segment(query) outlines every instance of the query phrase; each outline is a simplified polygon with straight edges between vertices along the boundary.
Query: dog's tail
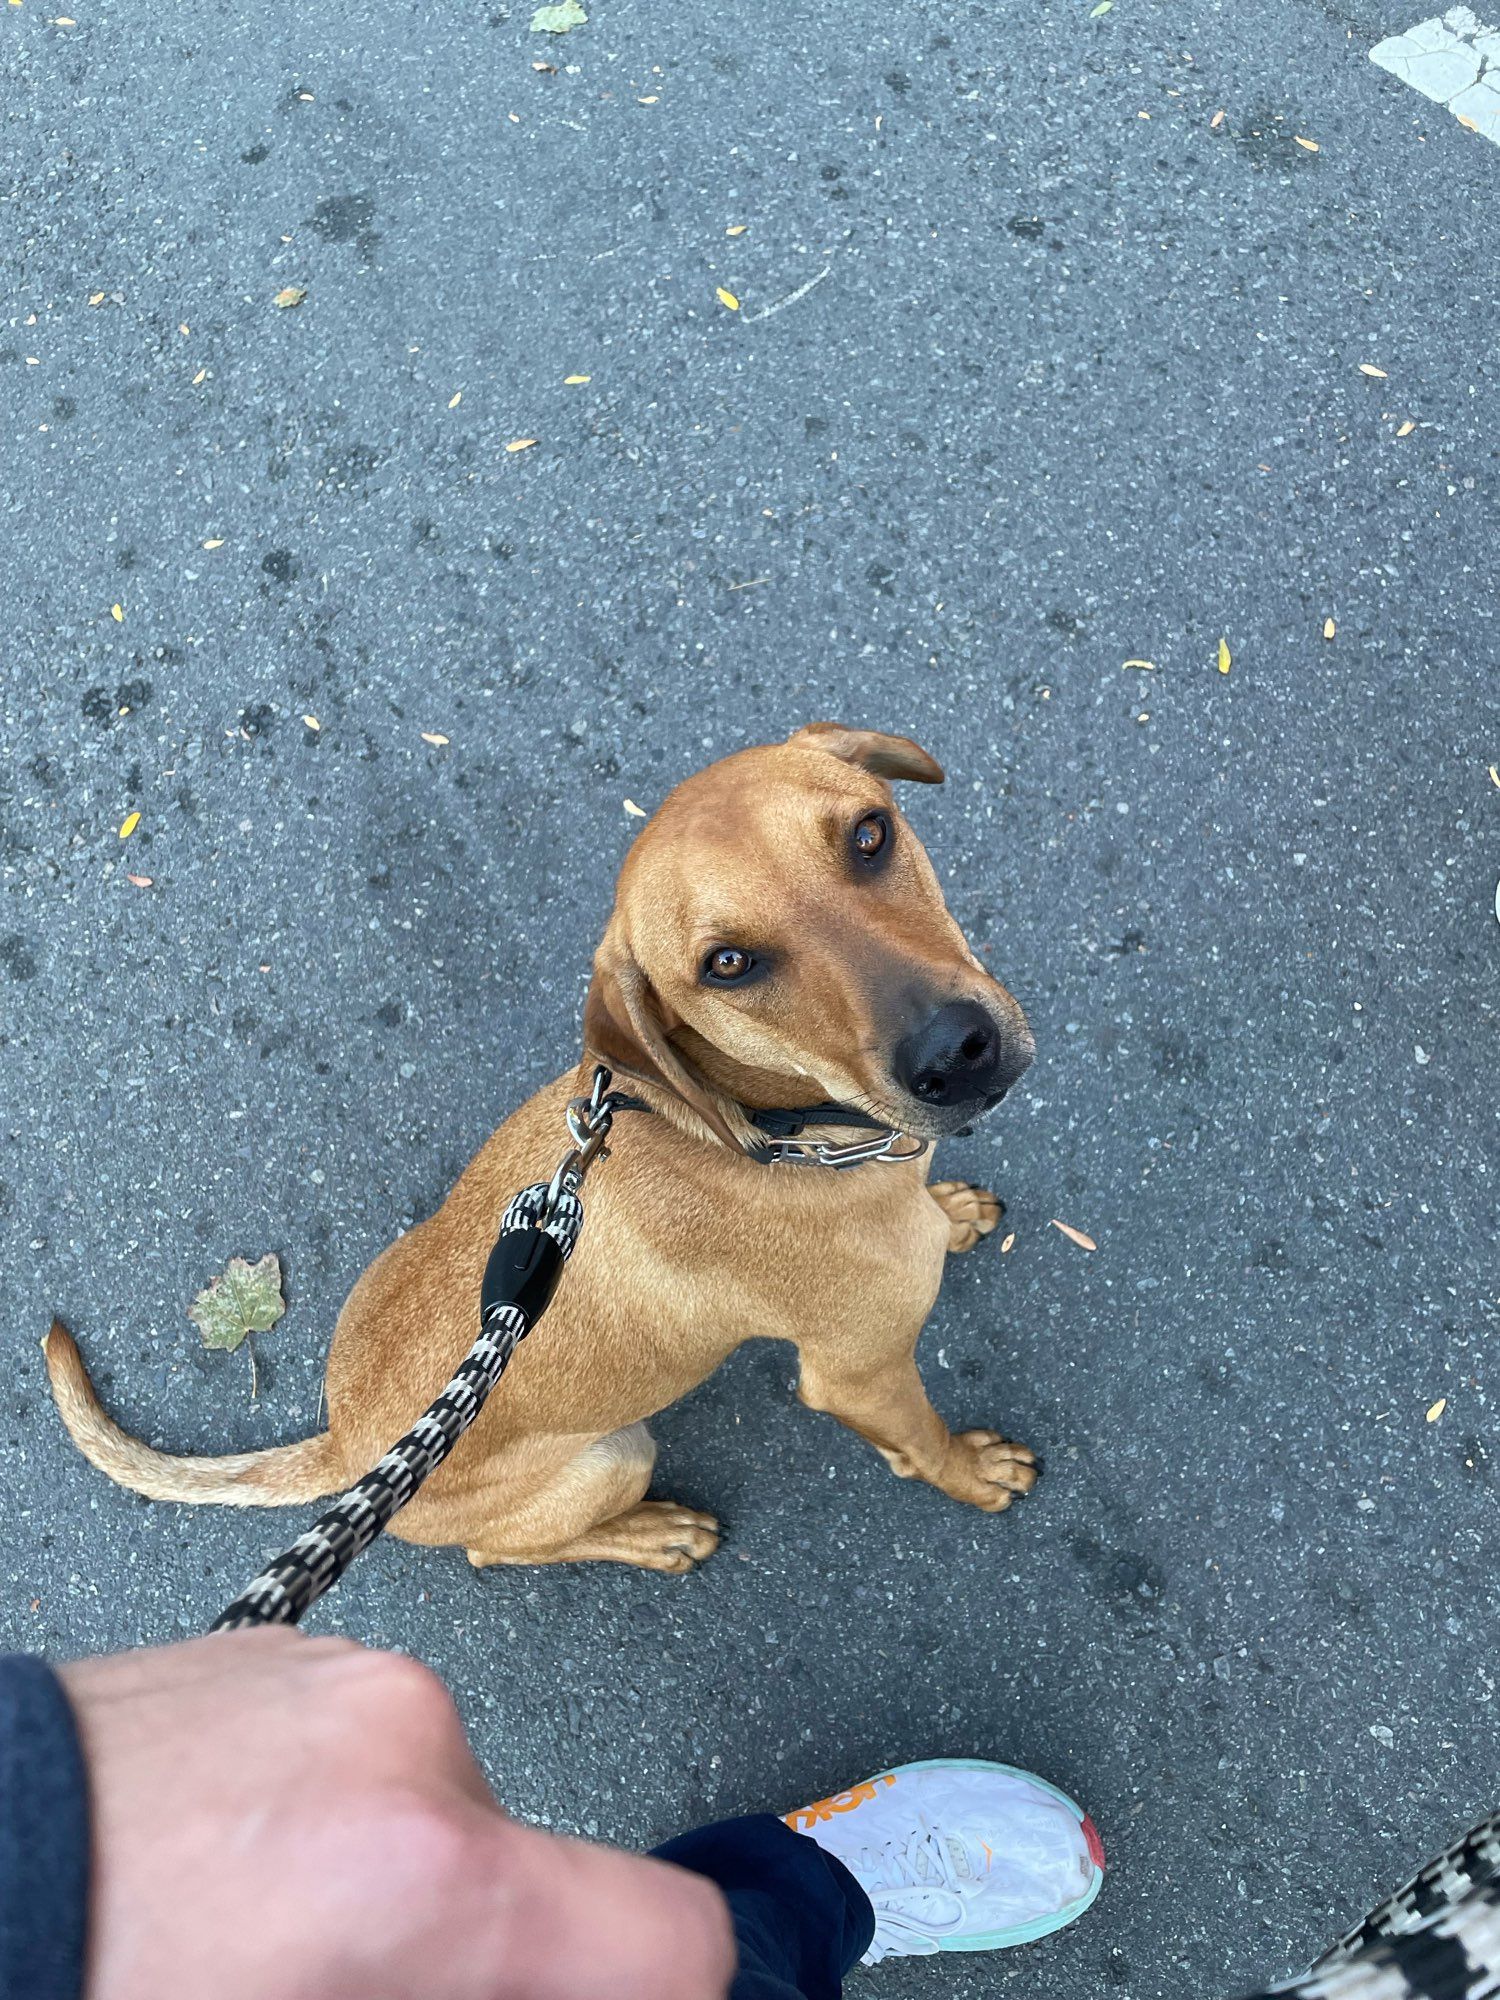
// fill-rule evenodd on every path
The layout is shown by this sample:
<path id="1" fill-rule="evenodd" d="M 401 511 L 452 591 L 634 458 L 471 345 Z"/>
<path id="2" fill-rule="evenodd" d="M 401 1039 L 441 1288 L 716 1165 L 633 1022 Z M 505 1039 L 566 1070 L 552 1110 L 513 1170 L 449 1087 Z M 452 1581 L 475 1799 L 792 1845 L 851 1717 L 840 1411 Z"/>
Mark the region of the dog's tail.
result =
<path id="1" fill-rule="evenodd" d="M 309 1501 L 341 1490 L 346 1481 L 332 1437 L 327 1431 L 291 1445 L 217 1457 L 183 1457 L 158 1452 L 119 1428 L 102 1407 L 74 1339 L 56 1319 L 42 1345 L 51 1386 L 63 1423 L 84 1456 L 114 1481 L 150 1498 L 238 1506 L 275 1506 Z"/>

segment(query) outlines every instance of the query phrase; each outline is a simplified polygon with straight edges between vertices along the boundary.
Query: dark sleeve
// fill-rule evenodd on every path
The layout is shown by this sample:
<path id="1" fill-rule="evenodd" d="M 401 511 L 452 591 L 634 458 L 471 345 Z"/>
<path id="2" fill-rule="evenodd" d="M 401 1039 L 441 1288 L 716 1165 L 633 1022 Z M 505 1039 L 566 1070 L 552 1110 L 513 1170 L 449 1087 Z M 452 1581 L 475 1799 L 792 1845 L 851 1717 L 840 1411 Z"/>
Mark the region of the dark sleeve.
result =
<path id="1" fill-rule="evenodd" d="M 72 1712 L 58 1678 L 42 1660 L 28 1656 L 0 1656 L 0 2000 L 81 2000 L 89 1874 L 89 1813 L 85 1768 Z"/>

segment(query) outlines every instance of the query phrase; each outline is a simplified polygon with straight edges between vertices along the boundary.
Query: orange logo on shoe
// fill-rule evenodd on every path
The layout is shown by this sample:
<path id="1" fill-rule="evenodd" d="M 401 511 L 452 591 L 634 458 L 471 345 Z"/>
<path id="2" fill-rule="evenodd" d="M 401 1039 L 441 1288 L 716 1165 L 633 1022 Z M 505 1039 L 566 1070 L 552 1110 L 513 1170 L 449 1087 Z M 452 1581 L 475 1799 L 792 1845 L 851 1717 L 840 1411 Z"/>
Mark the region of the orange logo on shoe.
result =
<path id="1" fill-rule="evenodd" d="M 878 1787 L 892 1786 L 896 1781 L 895 1774 L 885 1774 L 845 1791 L 808 1805 L 784 1816 L 784 1822 L 795 1831 L 802 1831 L 840 1813 L 851 1811 L 875 1798 Z"/>

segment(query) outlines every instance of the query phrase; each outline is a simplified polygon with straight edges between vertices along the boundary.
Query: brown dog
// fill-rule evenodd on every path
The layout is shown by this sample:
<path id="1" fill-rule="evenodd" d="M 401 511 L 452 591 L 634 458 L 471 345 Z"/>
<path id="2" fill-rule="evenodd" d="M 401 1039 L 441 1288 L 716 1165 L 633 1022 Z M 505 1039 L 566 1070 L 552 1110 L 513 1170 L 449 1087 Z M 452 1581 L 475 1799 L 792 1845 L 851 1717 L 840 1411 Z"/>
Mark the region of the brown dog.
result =
<path id="1" fill-rule="evenodd" d="M 341 1490 L 362 1474 L 442 1388 L 474 1338 L 480 1281 L 505 1202 L 521 1185 L 549 1178 L 566 1142 L 563 1111 L 602 1058 L 644 1108 L 617 1113 L 610 1157 L 589 1179 L 586 1228 L 550 1309 L 467 1437 L 394 1522 L 390 1531 L 415 1543 L 463 1545 L 475 1565 L 609 1559 L 667 1571 L 685 1571 L 717 1546 L 714 1519 L 670 1502 L 644 1500 L 655 1456 L 645 1421 L 703 1381 L 743 1340 L 771 1336 L 797 1345 L 801 1400 L 859 1431 L 899 1476 L 924 1478 L 955 1499 L 995 1512 L 1036 1483 L 1033 1454 L 986 1429 L 951 1434 L 928 1400 L 913 1357 L 949 1251 L 968 1249 L 999 1217 L 994 1197 L 959 1181 L 927 1185 L 927 1157 L 869 1160 L 851 1169 L 755 1160 L 757 1109 L 843 1104 L 914 1142 L 949 1134 L 995 1104 L 1030 1062 L 1034 1047 L 1020 1006 L 978 963 L 950 915 L 925 852 L 895 808 L 887 779 L 941 782 L 939 765 L 908 739 L 822 724 L 718 762 L 678 787 L 639 834 L 623 869 L 586 1004 L 584 1065 L 539 1092 L 487 1140 L 436 1214 L 388 1247 L 358 1280 L 338 1320 L 327 1371 L 328 1431 L 290 1446 L 212 1459 L 168 1457 L 125 1435 L 102 1410 L 71 1337 L 55 1325 L 45 1350 L 62 1419 L 86 1457 L 120 1483 L 155 1498 L 248 1505 L 300 1503 Z M 849 1144 L 849 1127 L 810 1121 L 807 1138 Z"/>

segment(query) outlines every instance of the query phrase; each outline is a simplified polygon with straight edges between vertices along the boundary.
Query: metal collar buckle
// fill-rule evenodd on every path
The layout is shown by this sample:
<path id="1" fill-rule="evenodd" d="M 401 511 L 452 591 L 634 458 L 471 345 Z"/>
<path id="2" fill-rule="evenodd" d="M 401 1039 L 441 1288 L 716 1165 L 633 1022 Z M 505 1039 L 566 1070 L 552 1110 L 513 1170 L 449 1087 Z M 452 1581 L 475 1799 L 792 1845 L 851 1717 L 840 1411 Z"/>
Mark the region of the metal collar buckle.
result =
<path id="1" fill-rule="evenodd" d="M 767 1141 L 754 1155 L 769 1164 L 779 1163 L 829 1167 L 837 1170 L 855 1167 L 870 1161 L 909 1162 L 921 1158 L 928 1150 L 932 1141 L 911 1138 L 909 1151 L 897 1150 L 910 1136 L 893 1129 L 870 1139 L 839 1145 L 823 1141 L 807 1141 L 796 1139 Z"/>

